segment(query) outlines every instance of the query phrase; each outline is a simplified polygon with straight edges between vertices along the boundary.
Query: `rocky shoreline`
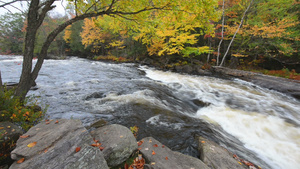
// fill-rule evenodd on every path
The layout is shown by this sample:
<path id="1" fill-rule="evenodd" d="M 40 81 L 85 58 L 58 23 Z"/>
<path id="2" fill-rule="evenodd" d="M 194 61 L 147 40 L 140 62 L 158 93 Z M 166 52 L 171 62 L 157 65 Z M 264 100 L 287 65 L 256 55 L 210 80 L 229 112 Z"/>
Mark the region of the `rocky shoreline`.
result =
<path id="1" fill-rule="evenodd" d="M 127 128 L 118 124 L 107 125 L 97 128 L 92 127 L 89 132 L 83 125 L 80 120 L 68 119 L 59 119 L 57 120 L 43 121 L 30 129 L 27 133 L 23 134 L 19 132 L 19 137 L 16 143 L 16 147 L 11 153 L 11 158 L 16 161 L 9 167 L 10 169 L 29 168 L 47 168 L 51 169 L 70 168 L 102 169 L 127 167 L 131 164 L 123 163 L 132 159 L 135 165 L 142 165 L 140 168 L 136 167 L 138 169 L 142 168 L 149 169 L 183 169 L 181 168 L 196 169 L 220 169 L 233 168 L 237 169 L 256 168 L 252 163 L 242 163 L 232 154 L 224 148 L 205 138 L 199 136 L 199 143 L 200 159 L 177 152 L 171 150 L 152 137 L 147 137 L 137 141 L 131 131 Z M 4 130 L 9 125 L 14 125 L 5 123 Z"/>

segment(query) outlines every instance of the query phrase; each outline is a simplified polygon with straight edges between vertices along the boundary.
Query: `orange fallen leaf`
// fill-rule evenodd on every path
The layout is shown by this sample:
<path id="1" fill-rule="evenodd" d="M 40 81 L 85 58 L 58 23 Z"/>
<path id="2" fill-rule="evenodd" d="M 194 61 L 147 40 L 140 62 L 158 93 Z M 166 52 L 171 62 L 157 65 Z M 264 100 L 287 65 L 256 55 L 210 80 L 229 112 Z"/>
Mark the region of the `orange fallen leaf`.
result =
<path id="1" fill-rule="evenodd" d="M 168 160 L 168 157 L 165 157 L 166 160 Z"/>
<path id="2" fill-rule="evenodd" d="M 90 146 L 97 147 L 101 146 L 101 143 L 95 143 Z"/>
<path id="3" fill-rule="evenodd" d="M 4 127 L 0 127 L 0 129 L 4 129 Z"/>
<path id="4" fill-rule="evenodd" d="M 100 141 L 98 140 L 93 139 L 93 141 L 96 143 Z"/>
<path id="5" fill-rule="evenodd" d="M 166 146 L 162 145 L 162 149 L 163 148 Z"/>
<path id="6" fill-rule="evenodd" d="M 125 169 L 129 169 L 129 167 L 127 163 L 125 163 L 124 168 Z"/>
<path id="7" fill-rule="evenodd" d="M 48 122 L 49 120 L 50 119 L 46 119 L 45 122 Z"/>
<path id="8" fill-rule="evenodd" d="M 76 153 L 80 151 L 81 147 L 77 147 L 75 151 Z"/>
<path id="9" fill-rule="evenodd" d="M 158 147 L 158 145 L 156 144 L 154 144 L 153 147 Z"/>
<path id="10" fill-rule="evenodd" d="M 60 121 L 56 120 L 55 124 L 60 123 L 58 122 Z"/>
<path id="11" fill-rule="evenodd" d="M 29 137 L 29 135 L 21 135 L 20 138 L 25 138 Z"/>
<path id="12" fill-rule="evenodd" d="M 50 124 L 49 120 L 47 123 L 46 121 L 46 124 Z"/>
<path id="13" fill-rule="evenodd" d="M 98 148 L 102 151 L 104 148 L 105 147 L 100 147 Z"/>
<path id="14" fill-rule="evenodd" d="M 23 163 L 25 159 L 26 158 L 22 158 L 18 160 L 17 163 L 18 164 Z"/>
<path id="15" fill-rule="evenodd" d="M 201 143 L 205 143 L 205 141 L 201 141 Z"/>
<path id="16" fill-rule="evenodd" d="M 37 144 L 37 143 L 38 142 L 33 142 L 29 144 L 26 146 L 30 148 L 33 147 Z"/>
<path id="17" fill-rule="evenodd" d="M 48 149 L 47 147 L 44 151 L 45 154 L 48 150 Z"/>
<path id="18" fill-rule="evenodd" d="M 156 154 L 152 149 L 152 155 L 155 155 Z"/>
<path id="19" fill-rule="evenodd" d="M 144 141 L 142 140 L 138 142 L 138 146 L 141 146 L 142 145 Z"/>

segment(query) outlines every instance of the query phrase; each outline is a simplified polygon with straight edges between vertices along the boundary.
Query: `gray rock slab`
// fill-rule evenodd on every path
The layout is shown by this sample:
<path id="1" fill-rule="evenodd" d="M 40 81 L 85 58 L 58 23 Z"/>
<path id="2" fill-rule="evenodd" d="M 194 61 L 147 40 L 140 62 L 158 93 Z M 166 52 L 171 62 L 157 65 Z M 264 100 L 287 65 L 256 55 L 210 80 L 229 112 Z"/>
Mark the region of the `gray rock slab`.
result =
<path id="1" fill-rule="evenodd" d="M 142 139 L 143 143 L 139 147 L 141 152 L 146 160 L 151 166 L 151 168 L 156 169 L 209 169 L 201 160 L 181 153 L 172 151 L 172 150 L 165 146 L 164 146 L 158 141 L 151 137 L 149 137 Z"/>
<path id="2" fill-rule="evenodd" d="M 25 158 L 24 162 L 20 164 L 14 163 L 9 169 L 29 168 L 34 169 L 40 168 L 47 169 L 77 168 L 94 169 L 108 169 L 106 162 L 102 153 L 99 148 L 90 146 L 93 142 L 93 140 L 89 133 L 83 126 L 80 120 L 73 120 L 59 119 L 57 124 L 56 120 L 52 120 L 48 125 L 46 122 L 42 122 L 37 125 L 33 127 L 26 133 L 23 135 L 30 135 L 26 138 L 21 138 L 17 141 L 17 145 L 16 149 L 11 152 L 12 159 L 17 160 Z M 28 144 L 32 143 L 36 141 L 36 145 L 32 147 L 28 147 Z M 80 151 L 76 152 L 77 147 L 81 147 Z"/>
<path id="3" fill-rule="evenodd" d="M 206 165 L 212 169 L 245 169 L 249 168 L 245 165 L 241 163 L 240 165 L 239 162 L 233 158 L 233 154 L 224 148 L 220 146 L 214 142 L 202 137 L 199 137 L 199 144 L 198 148 L 200 153 L 200 158 Z"/>
<path id="4" fill-rule="evenodd" d="M 91 132 L 92 137 L 97 140 L 103 145 L 100 146 L 104 147 L 104 150 L 102 151 L 107 162 L 109 167 L 113 167 L 117 166 L 126 160 L 133 152 L 133 151 L 137 149 L 137 143 L 136 139 L 132 133 L 129 129 L 123 126 L 115 124 L 111 124 L 113 125 L 109 125 L 99 128 L 98 128 Z"/>

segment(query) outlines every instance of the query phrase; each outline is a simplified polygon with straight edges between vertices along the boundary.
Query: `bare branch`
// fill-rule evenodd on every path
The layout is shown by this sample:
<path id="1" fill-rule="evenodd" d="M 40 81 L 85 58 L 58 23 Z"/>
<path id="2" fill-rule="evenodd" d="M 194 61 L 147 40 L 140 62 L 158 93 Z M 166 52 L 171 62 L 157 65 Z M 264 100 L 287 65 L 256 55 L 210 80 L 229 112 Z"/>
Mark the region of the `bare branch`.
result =
<path id="1" fill-rule="evenodd" d="M 16 2 L 21 1 L 22 0 L 13 0 L 13 1 L 5 3 L 1 5 L 0 4 L 0 8 L 3 7 L 7 6 L 8 5 L 12 4 Z M 1 2 L 2 2 L 2 1 L 1 0 Z"/>

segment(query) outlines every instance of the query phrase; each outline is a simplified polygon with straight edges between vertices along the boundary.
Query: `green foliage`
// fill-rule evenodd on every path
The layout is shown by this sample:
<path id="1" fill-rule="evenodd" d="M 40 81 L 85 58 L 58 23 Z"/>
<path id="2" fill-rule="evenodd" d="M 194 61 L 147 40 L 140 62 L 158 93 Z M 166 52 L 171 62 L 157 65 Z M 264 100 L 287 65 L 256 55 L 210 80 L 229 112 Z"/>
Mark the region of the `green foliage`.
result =
<path id="1" fill-rule="evenodd" d="M 13 96 L 13 90 L 6 90 L 6 88 L 4 92 L 0 92 L 0 121 L 9 121 L 21 127 L 26 131 L 33 126 L 39 122 L 44 116 L 46 110 L 41 111 L 38 107 L 36 102 L 33 102 L 33 99 L 25 99 L 24 103 L 22 104 L 19 99 Z"/>
<path id="2" fill-rule="evenodd" d="M 182 50 L 182 53 L 184 57 L 191 57 L 192 55 L 195 56 L 200 56 L 202 54 L 212 52 L 212 50 L 210 50 L 208 46 L 204 46 L 202 47 L 186 47 L 186 48 Z"/>
<path id="3" fill-rule="evenodd" d="M 132 126 L 134 127 L 130 127 L 130 129 L 134 136 L 137 137 L 137 135 L 139 128 L 136 126 Z"/>
<path id="4" fill-rule="evenodd" d="M 21 14 L 17 13 L 13 14 L 12 13 L 8 13 L 0 16 L 0 53 L 7 54 L 18 54 L 22 53 L 23 47 L 24 38 L 24 34 L 22 30 L 24 26 L 25 17 Z"/>

